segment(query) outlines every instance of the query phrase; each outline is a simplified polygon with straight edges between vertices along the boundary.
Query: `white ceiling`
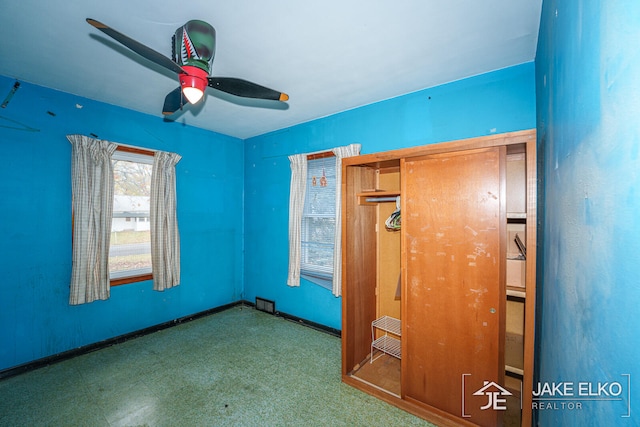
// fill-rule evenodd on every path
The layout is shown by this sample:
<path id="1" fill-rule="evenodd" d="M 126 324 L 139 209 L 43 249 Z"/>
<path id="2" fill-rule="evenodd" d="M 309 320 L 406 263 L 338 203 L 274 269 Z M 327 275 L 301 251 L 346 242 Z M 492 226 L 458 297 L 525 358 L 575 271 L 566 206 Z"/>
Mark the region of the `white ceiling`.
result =
<path id="1" fill-rule="evenodd" d="M 217 31 L 217 49 L 212 71 L 213 76 L 238 77 L 290 94 L 288 104 L 266 101 L 247 100 L 208 89 L 205 103 L 187 107 L 174 118 L 180 122 L 243 139 L 382 100 L 494 70 L 534 60 L 542 0 L 332 0 L 314 1 L 286 0 L 45 0 L 0 0 L 0 74 L 13 78 L 157 116 L 160 120 L 165 95 L 178 86 L 176 76 L 121 46 L 84 21 L 89 17 L 100 21 L 159 52 L 171 57 L 171 35 L 190 18 L 208 21 Z"/>

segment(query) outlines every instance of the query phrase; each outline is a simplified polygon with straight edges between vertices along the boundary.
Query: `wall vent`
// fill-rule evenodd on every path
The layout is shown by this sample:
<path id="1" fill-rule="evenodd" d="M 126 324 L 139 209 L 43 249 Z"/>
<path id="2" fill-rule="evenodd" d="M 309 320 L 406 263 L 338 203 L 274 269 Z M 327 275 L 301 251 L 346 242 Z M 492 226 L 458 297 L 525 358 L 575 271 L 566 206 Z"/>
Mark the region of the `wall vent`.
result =
<path id="1" fill-rule="evenodd" d="M 263 311 L 267 313 L 274 314 L 275 314 L 275 301 L 272 301 L 268 300 L 258 297 L 256 297 L 256 303 L 255 305 L 257 310 Z"/>

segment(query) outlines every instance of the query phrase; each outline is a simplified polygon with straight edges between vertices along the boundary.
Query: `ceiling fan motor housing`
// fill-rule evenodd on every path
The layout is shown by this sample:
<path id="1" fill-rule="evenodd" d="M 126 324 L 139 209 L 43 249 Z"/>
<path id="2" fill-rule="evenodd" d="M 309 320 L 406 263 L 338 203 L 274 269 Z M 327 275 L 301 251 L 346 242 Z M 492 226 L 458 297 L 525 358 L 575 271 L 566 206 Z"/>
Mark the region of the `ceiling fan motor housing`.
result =
<path id="1" fill-rule="evenodd" d="M 208 73 L 199 67 L 186 65 L 188 66 L 183 66 L 183 69 L 188 73 L 180 74 L 179 77 L 180 85 L 183 90 L 186 87 L 191 87 L 196 88 L 203 92 L 207 86 L 207 81 Z"/>
<path id="2" fill-rule="evenodd" d="M 204 71 L 204 75 L 205 81 L 210 72 L 215 53 L 215 29 L 209 24 L 203 21 L 197 20 L 191 20 L 184 25 L 177 29 L 173 37 L 173 61 L 183 67 L 195 67 Z"/>

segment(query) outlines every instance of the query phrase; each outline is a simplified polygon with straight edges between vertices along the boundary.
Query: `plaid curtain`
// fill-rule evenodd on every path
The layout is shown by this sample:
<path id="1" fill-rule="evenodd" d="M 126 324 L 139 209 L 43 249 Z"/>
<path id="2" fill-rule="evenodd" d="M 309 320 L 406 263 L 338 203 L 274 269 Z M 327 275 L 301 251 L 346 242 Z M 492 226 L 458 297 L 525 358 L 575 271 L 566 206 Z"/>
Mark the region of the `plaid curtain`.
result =
<path id="1" fill-rule="evenodd" d="M 114 182 L 111 156 L 118 146 L 113 143 L 80 135 L 67 135 L 68 140 L 72 143 L 72 193 L 73 227 L 72 270 L 69 304 L 74 305 L 89 303 L 95 300 L 107 300 L 110 295 L 110 287 L 108 263 L 113 203 L 113 194 Z"/>
<path id="2" fill-rule="evenodd" d="M 154 290 L 161 291 L 179 285 L 180 281 L 180 243 L 176 210 L 176 181 L 175 166 L 181 158 L 179 154 L 163 152 L 156 152 L 152 172 L 150 206 L 151 250 Z"/>

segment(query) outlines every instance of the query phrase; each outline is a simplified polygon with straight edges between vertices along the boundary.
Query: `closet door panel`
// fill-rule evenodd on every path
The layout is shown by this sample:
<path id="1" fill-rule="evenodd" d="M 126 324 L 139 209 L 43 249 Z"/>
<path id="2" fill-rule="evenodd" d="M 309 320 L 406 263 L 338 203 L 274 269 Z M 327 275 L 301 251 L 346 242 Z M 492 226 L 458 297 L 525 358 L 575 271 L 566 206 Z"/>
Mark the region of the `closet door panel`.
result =
<path id="1" fill-rule="evenodd" d="M 485 381 L 504 384 L 504 355 L 505 293 L 503 260 L 505 247 L 501 244 L 505 221 L 504 192 L 504 147 L 485 149 L 432 155 L 406 160 L 403 165 L 402 219 L 404 279 L 403 300 L 403 395 L 481 425 L 496 425 L 501 411 L 480 409 L 487 403 L 487 395 L 472 395 L 485 385 Z"/>

